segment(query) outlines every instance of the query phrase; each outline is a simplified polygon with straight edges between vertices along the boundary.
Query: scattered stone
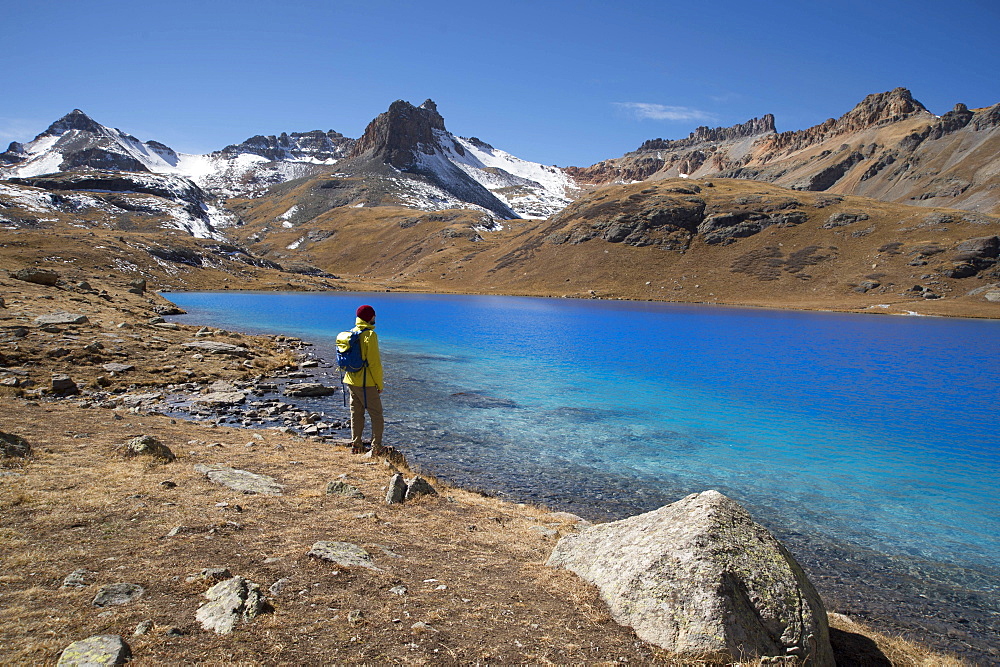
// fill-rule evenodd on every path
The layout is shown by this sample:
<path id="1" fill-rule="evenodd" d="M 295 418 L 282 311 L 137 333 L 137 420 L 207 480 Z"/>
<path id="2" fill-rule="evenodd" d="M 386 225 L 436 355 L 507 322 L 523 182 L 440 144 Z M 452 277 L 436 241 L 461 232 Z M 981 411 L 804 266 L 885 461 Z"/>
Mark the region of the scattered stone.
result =
<path id="1" fill-rule="evenodd" d="M 401 585 L 397 585 L 390 589 L 389 592 L 396 595 L 401 596 L 405 596 L 409 590 L 405 586 Z"/>
<path id="2" fill-rule="evenodd" d="M 351 498 L 363 499 L 364 497 L 363 493 L 355 487 L 340 480 L 336 480 L 328 482 L 326 489 L 326 495 L 338 495 Z"/>
<path id="3" fill-rule="evenodd" d="M 129 287 L 127 291 L 130 293 L 141 295 L 145 293 L 146 288 L 147 284 L 145 279 L 135 279 L 129 283 Z"/>
<path id="4" fill-rule="evenodd" d="M 210 354 L 223 354 L 235 356 L 249 356 L 249 350 L 244 347 L 231 344 L 212 341 L 193 341 L 181 344 L 184 347 L 195 349 Z"/>
<path id="5" fill-rule="evenodd" d="M 588 526 L 593 525 L 589 521 L 573 513 L 561 511 L 547 513 L 546 517 L 549 521 L 558 522 L 568 522 L 584 526 Z"/>
<path id="6" fill-rule="evenodd" d="M 102 587 L 97 594 L 92 602 L 92 606 L 102 607 L 124 605 L 132 602 L 139 598 L 144 592 L 144 588 L 138 585 L 129 583 L 116 583 Z"/>
<path id="7" fill-rule="evenodd" d="M 74 642 L 64 649 L 57 663 L 57 667 L 101 667 L 125 664 L 131 657 L 131 650 L 127 643 L 119 635 L 98 635 Z"/>
<path id="8" fill-rule="evenodd" d="M 0 458 L 16 457 L 23 458 L 31 455 L 31 447 L 27 440 L 20 436 L 4 432 L 0 432 Z"/>
<path id="9" fill-rule="evenodd" d="M 370 554 L 362 548 L 352 543 L 321 541 L 314 544 L 307 555 L 345 567 L 364 567 L 369 569 L 378 570 Z"/>
<path id="10" fill-rule="evenodd" d="M 148 435 L 144 435 L 131 439 L 119 448 L 122 455 L 129 458 L 142 455 L 148 456 L 168 462 L 174 461 L 176 457 L 169 448 L 154 437 Z"/>
<path id="11" fill-rule="evenodd" d="M 141 636 L 149 633 L 153 629 L 154 625 L 152 620 L 147 619 L 139 623 L 136 627 L 133 633 L 133 636 Z"/>
<path id="12" fill-rule="evenodd" d="M 831 215 L 827 223 L 821 226 L 824 229 L 830 229 L 850 225 L 860 221 L 868 220 L 869 216 L 865 213 L 861 212 L 841 212 Z"/>
<path id="13" fill-rule="evenodd" d="M 206 475 L 209 480 L 213 482 L 247 494 L 281 495 L 283 491 L 283 486 L 279 484 L 271 477 L 229 467 L 198 464 L 194 466 L 195 471 Z"/>
<path id="14" fill-rule="evenodd" d="M 118 363 L 107 363 L 102 365 L 102 368 L 107 371 L 113 373 L 123 373 L 128 372 L 134 370 L 134 366 L 130 364 Z"/>
<path id="15" fill-rule="evenodd" d="M 79 393 L 79 389 L 75 382 L 68 375 L 62 374 L 53 374 L 51 381 L 51 392 L 61 396 L 74 395 Z"/>
<path id="16" fill-rule="evenodd" d="M 437 491 L 433 488 L 427 480 L 417 475 L 407 483 L 404 499 L 407 501 L 423 495 L 437 495 Z"/>
<path id="17" fill-rule="evenodd" d="M 347 620 L 352 627 L 356 627 L 364 623 L 364 614 L 362 610 L 353 610 L 347 614 Z"/>
<path id="18" fill-rule="evenodd" d="M 233 578 L 232 573 L 226 568 L 206 568 L 196 575 L 191 575 L 186 578 L 186 583 L 203 582 L 221 582 Z"/>
<path id="19" fill-rule="evenodd" d="M 200 607 L 196 613 L 196 618 L 201 624 L 203 629 L 213 631 L 219 634 L 229 634 L 239 622 L 247 623 L 271 608 L 258 585 L 239 576 L 236 576 L 215 585 L 205 592 L 205 596 L 209 601 Z"/>
<path id="20" fill-rule="evenodd" d="M 544 526 L 531 526 L 530 530 L 544 537 L 549 539 L 553 539 L 558 538 L 559 534 L 557 530 L 553 528 Z"/>
<path id="21" fill-rule="evenodd" d="M 984 293 L 984 299 L 991 302 L 1000 302 L 1000 290 L 994 290 L 992 291 L 988 291 Z"/>
<path id="22" fill-rule="evenodd" d="M 268 589 L 270 594 L 276 596 L 280 595 L 280 594 L 290 582 L 290 578 L 284 577 L 274 582 Z"/>
<path id="23" fill-rule="evenodd" d="M 632 627 L 640 638 L 682 657 L 740 662 L 768 656 L 792 656 L 813 665 L 834 666 L 825 608 L 817 593 L 789 552 L 737 503 L 715 491 L 707 491 L 644 514 L 590 528 L 561 538 L 547 564 L 572 570 L 599 589 L 616 621 Z"/>
<path id="24" fill-rule="evenodd" d="M 214 392 L 197 397 L 192 402 L 197 405 L 216 406 L 230 406 L 242 404 L 246 401 L 246 393 L 235 391 L 233 392 Z"/>
<path id="25" fill-rule="evenodd" d="M 65 577 L 61 586 L 62 589 L 71 588 L 83 588 L 87 586 L 85 579 L 90 573 L 87 569 L 77 569 Z"/>
<path id="26" fill-rule="evenodd" d="M 63 311 L 39 316 L 35 318 L 34 323 L 38 326 L 78 325 L 88 323 L 89 321 L 86 315 L 70 313 Z"/>
<path id="27" fill-rule="evenodd" d="M 329 387 L 319 383 L 306 382 L 304 383 L 291 383 L 285 386 L 283 393 L 284 395 L 294 397 L 319 397 L 332 395 L 336 392 L 336 387 Z"/>
<path id="28" fill-rule="evenodd" d="M 11 276 L 15 279 L 31 283 L 47 286 L 55 286 L 61 277 L 57 272 L 45 269 L 33 268 L 25 268 L 12 273 Z"/>
<path id="29" fill-rule="evenodd" d="M 397 504 L 403 502 L 407 488 L 402 473 L 397 473 L 392 476 L 388 485 L 385 501 L 388 504 Z"/>

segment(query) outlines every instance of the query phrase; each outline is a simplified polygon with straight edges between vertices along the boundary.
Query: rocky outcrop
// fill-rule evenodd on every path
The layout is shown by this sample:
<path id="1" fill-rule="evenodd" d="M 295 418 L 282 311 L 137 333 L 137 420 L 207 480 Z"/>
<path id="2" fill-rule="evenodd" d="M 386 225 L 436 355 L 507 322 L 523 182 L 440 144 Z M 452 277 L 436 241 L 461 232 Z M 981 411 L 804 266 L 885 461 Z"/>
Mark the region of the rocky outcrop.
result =
<path id="1" fill-rule="evenodd" d="M 243 154 L 257 155 L 273 161 L 308 160 L 319 162 L 335 161 L 347 156 L 354 145 L 355 141 L 333 130 L 325 131 L 315 130 L 302 133 L 296 132 L 273 135 L 257 135 L 248 139 L 241 143 L 227 146 L 217 154 L 225 158 L 233 158 Z"/>
<path id="2" fill-rule="evenodd" d="M 387 112 L 380 114 L 368 125 L 363 135 L 354 145 L 348 159 L 337 166 L 343 173 L 364 175 L 369 178 L 387 166 L 396 171 L 384 175 L 395 177 L 400 172 L 407 175 L 409 180 L 424 181 L 455 200 L 481 207 L 502 219 L 514 219 L 519 217 L 512 209 L 450 159 L 449 152 L 455 152 L 460 158 L 465 150 L 445 128 L 444 120 L 433 101 L 429 99 L 418 107 L 402 100 L 393 101 Z M 448 143 L 447 149 L 442 142 Z"/>
<path id="3" fill-rule="evenodd" d="M 767 657 L 794 658 L 811 665 L 834 666 L 825 607 L 793 556 L 763 527 L 755 523 L 741 506 L 714 490 L 688 497 L 655 511 L 591 528 L 561 538 L 547 564 L 572 570 L 598 588 L 617 622 L 633 627 L 639 637 L 682 658 L 742 661 Z"/>
<path id="4" fill-rule="evenodd" d="M 412 167 L 415 162 L 415 152 L 431 152 L 436 141 L 434 130 L 445 131 L 444 118 L 438 113 L 436 104 L 428 99 L 419 108 L 403 100 L 398 100 L 392 103 L 387 111 L 376 117 L 367 127 L 362 137 L 358 139 L 351 151 L 350 157 L 357 157 L 366 154 L 377 154 L 387 163 L 401 170 Z"/>
<path id="5" fill-rule="evenodd" d="M 660 138 L 646 141 L 639 147 L 637 152 L 669 150 L 669 151 L 692 147 L 698 144 L 709 143 L 729 142 L 751 137 L 775 133 L 775 118 L 773 114 L 767 114 L 759 118 L 754 118 L 742 124 L 726 127 L 709 128 L 705 126 L 699 127 L 685 139 L 679 140 L 664 140 Z"/>

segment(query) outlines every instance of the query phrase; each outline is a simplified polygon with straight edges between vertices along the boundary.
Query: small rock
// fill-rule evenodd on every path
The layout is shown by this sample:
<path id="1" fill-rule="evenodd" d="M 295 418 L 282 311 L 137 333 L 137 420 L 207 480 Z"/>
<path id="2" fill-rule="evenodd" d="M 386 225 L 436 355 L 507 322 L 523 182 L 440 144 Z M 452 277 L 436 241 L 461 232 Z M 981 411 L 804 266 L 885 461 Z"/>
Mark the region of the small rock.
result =
<path id="1" fill-rule="evenodd" d="M 127 457 L 133 457 L 141 455 L 145 455 L 168 462 L 174 461 L 176 457 L 169 448 L 154 437 L 145 435 L 131 439 L 119 448 L 122 454 Z"/>
<path id="2" fill-rule="evenodd" d="M 437 491 L 433 488 L 427 480 L 419 476 L 415 476 L 406 486 L 406 490 L 404 500 L 410 500 L 419 496 L 426 495 L 437 495 Z"/>
<path id="3" fill-rule="evenodd" d="M 248 622 L 270 609 L 266 599 L 261 593 L 258 585 L 239 576 L 236 576 L 215 585 L 205 592 L 205 596 L 210 601 L 197 609 L 196 618 L 205 630 L 212 630 L 219 634 L 229 634 L 238 622 Z"/>
<path id="4" fill-rule="evenodd" d="M 326 489 L 326 495 L 338 495 L 346 497 L 363 499 L 364 497 L 363 493 L 355 487 L 340 480 L 336 480 L 328 482 Z"/>
<path id="5" fill-rule="evenodd" d="M 31 455 L 31 447 L 27 440 L 20 436 L 4 432 L 0 432 L 0 458 L 16 457 L 23 458 Z"/>
<path id="6" fill-rule="evenodd" d="M 279 484 L 270 476 L 257 474 L 224 466 L 214 466 L 199 464 L 194 466 L 195 471 L 206 475 L 209 480 L 213 482 L 247 494 L 281 495 L 283 491 L 283 486 Z"/>
<path id="7" fill-rule="evenodd" d="M 335 394 L 336 388 L 323 385 L 320 383 L 310 383 L 292 383 L 287 385 L 284 389 L 283 394 L 287 396 L 298 397 L 320 397 Z"/>
<path id="8" fill-rule="evenodd" d="M 59 325 L 70 325 L 85 324 L 89 322 L 87 316 L 80 314 L 75 314 L 62 311 L 36 317 L 34 321 L 36 325 L 40 326 Z"/>
<path id="9" fill-rule="evenodd" d="M 359 546 L 344 542 L 337 542 L 321 541 L 315 543 L 306 555 L 321 559 L 345 567 L 364 567 L 369 569 L 378 570 L 370 554 Z"/>
<path id="10" fill-rule="evenodd" d="M 139 598 L 144 592 L 144 588 L 138 585 L 129 583 L 116 583 L 102 587 L 92 602 L 92 606 L 102 607 L 124 605 L 132 602 Z"/>
<path id="11" fill-rule="evenodd" d="M 75 382 L 68 375 L 60 374 L 53 374 L 51 381 L 51 388 L 53 393 L 62 396 L 79 394 L 79 389 Z"/>
<path id="12" fill-rule="evenodd" d="M 275 596 L 280 595 L 280 594 L 290 582 L 290 578 L 284 577 L 274 582 L 268 589 L 271 594 Z"/>
<path id="13" fill-rule="evenodd" d="M 232 573 L 226 568 L 206 568 L 196 575 L 191 575 L 186 578 L 187 583 L 192 583 L 197 581 L 210 582 L 219 582 L 233 578 Z"/>
<path id="14" fill-rule="evenodd" d="M 152 630 L 154 625 L 153 621 L 148 619 L 139 623 L 136 627 L 133 633 L 133 636 L 141 636 L 147 634 Z"/>
<path id="15" fill-rule="evenodd" d="M 102 365 L 103 369 L 109 372 L 116 373 L 122 373 L 134 370 L 134 366 L 130 364 L 118 363 L 107 363 Z"/>
<path id="16" fill-rule="evenodd" d="M 48 286 L 55 286 L 61 277 L 58 273 L 50 270 L 34 268 L 26 268 L 17 271 L 11 274 L 13 278 L 30 283 Z"/>
<path id="17" fill-rule="evenodd" d="M 125 664 L 131 657 L 131 650 L 127 643 L 119 635 L 98 635 L 72 643 L 63 651 L 57 663 L 57 667 L 99 667 Z"/>
<path id="18" fill-rule="evenodd" d="M 402 503 L 404 499 L 407 490 L 407 486 L 401 473 L 396 473 L 391 477 L 386 494 L 385 501 L 388 504 L 395 504 Z"/>
<path id="19" fill-rule="evenodd" d="M 85 578 L 90 572 L 85 569 L 78 569 L 67 575 L 60 588 L 83 588 L 88 585 L 85 580 Z"/>

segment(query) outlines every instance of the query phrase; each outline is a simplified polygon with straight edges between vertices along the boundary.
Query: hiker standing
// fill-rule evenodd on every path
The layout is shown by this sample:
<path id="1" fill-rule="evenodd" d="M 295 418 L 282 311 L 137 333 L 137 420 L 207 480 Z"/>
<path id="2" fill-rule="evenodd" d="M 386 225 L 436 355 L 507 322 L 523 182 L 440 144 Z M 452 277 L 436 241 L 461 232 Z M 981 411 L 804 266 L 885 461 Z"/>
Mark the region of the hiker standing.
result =
<path id="1" fill-rule="evenodd" d="M 374 330 L 375 322 L 375 311 L 371 305 L 361 305 L 356 312 L 356 325 L 352 332 L 360 332 L 357 338 L 363 362 L 359 370 L 348 369 L 343 380 L 350 392 L 352 452 L 363 453 L 362 433 L 365 425 L 365 412 L 367 411 L 371 419 L 372 439 L 371 453 L 375 456 L 383 450 L 382 440 L 384 428 L 383 408 L 380 395 L 383 389 L 383 371 L 381 363 L 377 335 Z"/>

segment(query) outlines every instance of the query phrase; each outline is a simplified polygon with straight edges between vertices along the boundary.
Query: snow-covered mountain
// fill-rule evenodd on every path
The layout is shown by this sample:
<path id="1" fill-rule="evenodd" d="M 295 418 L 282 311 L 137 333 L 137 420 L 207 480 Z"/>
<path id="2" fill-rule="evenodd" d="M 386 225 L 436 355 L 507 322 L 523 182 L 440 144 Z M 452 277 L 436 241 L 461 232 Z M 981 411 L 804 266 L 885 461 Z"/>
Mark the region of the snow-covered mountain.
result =
<path id="1" fill-rule="evenodd" d="M 160 174 L 189 179 L 211 198 L 258 197 L 274 184 L 333 171 L 332 167 L 350 157 L 352 164 L 382 162 L 391 168 L 379 190 L 396 192 L 394 203 L 427 210 L 461 207 L 480 208 L 499 218 L 545 218 L 568 205 L 575 194 L 575 182 L 561 169 L 522 160 L 475 138 L 458 138 L 446 130 L 433 102 L 429 100 L 418 108 L 400 100 L 370 124 L 365 137 L 356 141 L 331 130 L 254 137 L 205 155 L 178 153 L 158 141 L 143 142 L 128 133 L 99 124 L 78 109 L 60 119 L 28 143 L 14 142 L 0 157 L 0 178 L 30 178 L 58 172 L 89 170 Z M 414 134 L 413 121 L 423 129 Z M 369 178 L 376 175 L 370 170 L 363 170 Z M 374 153 L 386 153 L 385 161 Z"/>

